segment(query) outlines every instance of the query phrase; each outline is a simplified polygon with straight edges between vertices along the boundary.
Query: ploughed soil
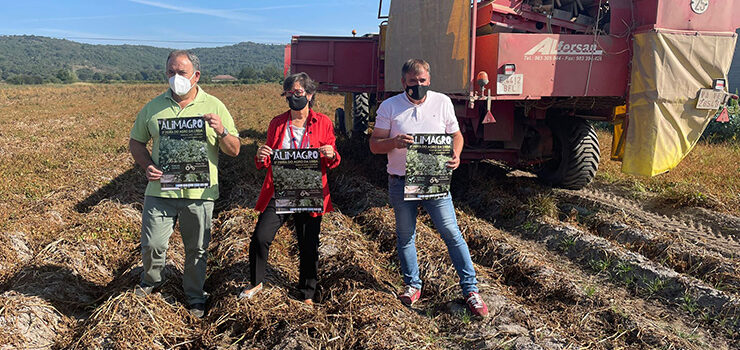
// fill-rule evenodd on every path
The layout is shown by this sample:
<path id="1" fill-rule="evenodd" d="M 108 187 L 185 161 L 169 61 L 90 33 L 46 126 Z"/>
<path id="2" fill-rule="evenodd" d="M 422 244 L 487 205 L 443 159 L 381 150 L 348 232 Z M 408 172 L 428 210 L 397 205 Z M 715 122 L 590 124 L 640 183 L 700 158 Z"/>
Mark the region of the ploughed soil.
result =
<path id="1" fill-rule="evenodd" d="M 542 187 L 531 174 L 509 170 L 491 163 L 465 164 L 454 173 L 452 191 L 458 222 L 471 251 L 483 297 L 491 315 L 477 320 L 466 310 L 446 248 L 428 215 L 421 209 L 417 224 L 417 246 L 423 286 L 421 301 L 407 308 L 396 299 L 403 286 L 396 252 L 393 210 L 388 206 L 384 157 L 371 155 L 364 140 L 339 138 L 337 147 L 344 161 L 329 177 L 335 211 L 324 216 L 321 233 L 319 287 L 316 304 L 310 308 L 297 299 L 298 251 L 290 221 L 280 230 L 271 248 L 265 289 L 250 301 L 235 298 L 248 279 L 248 249 L 258 213 L 253 210 L 265 173 L 254 168 L 253 159 L 271 117 L 284 109 L 277 85 L 205 87 L 206 91 L 220 97 L 233 113 L 243 141 L 239 157 L 220 157 L 220 194 L 213 220 L 206 289 L 210 294 L 207 317 L 198 321 L 187 312 L 181 287 L 184 255 L 178 227 L 171 238 L 164 284 L 147 298 L 132 294 L 140 273 L 139 234 L 145 179 L 127 152 L 128 133 L 138 108 L 162 91 L 164 86 L 119 86 L 123 93 L 111 87 L 80 85 L 69 87 L 13 88 L 0 91 L 0 111 L 7 115 L 0 130 L 0 173 L 6 180 L 0 190 L 0 217 L 4 234 L 0 236 L 0 349 L 108 348 L 112 349 L 231 348 L 297 349 L 330 348 L 393 349 L 397 348 L 614 349 L 731 349 L 740 347 L 740 218 L 701 208 L 671 206 L 654 199 L 637 199 L 597 181 L 580 192 Z M 342 101 L 341 95 L 320 95 L 320 111 L 330 115 Z"/>

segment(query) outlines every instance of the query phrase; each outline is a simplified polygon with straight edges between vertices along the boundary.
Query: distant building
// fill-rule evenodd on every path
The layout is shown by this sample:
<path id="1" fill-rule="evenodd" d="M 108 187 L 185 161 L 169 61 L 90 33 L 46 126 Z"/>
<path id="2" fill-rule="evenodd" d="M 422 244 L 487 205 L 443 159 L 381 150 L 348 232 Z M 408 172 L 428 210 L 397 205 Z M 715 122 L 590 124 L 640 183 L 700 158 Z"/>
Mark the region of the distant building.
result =
<path id="1" fill-rule="evenodd" d="M 734 93 L 737 88 L 740 92 L 740 43 L 740 42 L 736 45 L 731 68 L 728 76 L 729 84 L 729 92 Z M 740 30 L 738 30 L 738 34 L 740 34 Z"/>
<path id="2" fill-rule="evenodd" d="M 224 82 L 228 82 L 237 81 L 238 79 L 230 75 L 218 75 L 216 76 L 215 76 L 211 79 L 213 83 Z"/>

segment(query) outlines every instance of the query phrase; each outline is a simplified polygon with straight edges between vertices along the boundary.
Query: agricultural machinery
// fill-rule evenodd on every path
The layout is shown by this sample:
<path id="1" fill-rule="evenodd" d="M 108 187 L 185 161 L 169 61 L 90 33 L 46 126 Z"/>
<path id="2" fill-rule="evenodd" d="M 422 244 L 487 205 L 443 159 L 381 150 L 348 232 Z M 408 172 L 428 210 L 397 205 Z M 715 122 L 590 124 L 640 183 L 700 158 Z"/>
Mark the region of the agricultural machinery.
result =
<path id="1" fill-rule="evenodd" d="M 355 136 L 365 134 L 372 124 L 374 110 L 382 100 L 402 91 L 400 67 L 408 58 L 422 58 L 431 63 L 431 89 L 451 96 L 465 142 L 463 161 L 494 159 L 515 167 L 533 170 L 546 184 L 579 190 L 594 178 L 600 159 L 599 140 L 590 120 L 611 122 L 615 128 L 611 158 L 622 160 L 623 172 L 651 176 L 670 170 L 690 151 L 709 122 L 730 97 L 725 87 L 740 24 L 740 1 L 730 0 L 487 0 L 395 0 L 386 5 L 389 14 L 382 16 L 383 0 L 379 1 L 379 33 L 345 37 L 294 36 L 285 51 L 285 72 L 306 72 L 319 83 L 320 90 L 345 93 L 345 108 L 336 110 L 336 127 Z"/>

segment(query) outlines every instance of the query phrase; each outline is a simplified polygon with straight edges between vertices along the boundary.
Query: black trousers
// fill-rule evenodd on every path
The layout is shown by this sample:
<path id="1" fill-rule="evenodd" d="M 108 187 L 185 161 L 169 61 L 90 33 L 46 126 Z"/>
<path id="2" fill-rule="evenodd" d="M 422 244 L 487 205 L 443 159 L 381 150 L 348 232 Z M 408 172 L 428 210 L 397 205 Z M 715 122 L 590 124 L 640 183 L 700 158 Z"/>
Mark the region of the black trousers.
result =
<path id="1" fill-rule="evenodd" d="M 250 282 L 255 286 L 264 280 L 267 259 L 269 254 L 269 247 L 274 239 L 277 232 L 291 214 L 294 218 L 300 258 L 299 269 L 299 280 L 298 289 L 304 299 L 313 299 L 317 284 L 319 235 L 322 216 L 312 217 L 307 213 L 283 214 L 276 214 L 275 200 L 271 199 L 264 212 L 259 216 L 249 249 Z"/>

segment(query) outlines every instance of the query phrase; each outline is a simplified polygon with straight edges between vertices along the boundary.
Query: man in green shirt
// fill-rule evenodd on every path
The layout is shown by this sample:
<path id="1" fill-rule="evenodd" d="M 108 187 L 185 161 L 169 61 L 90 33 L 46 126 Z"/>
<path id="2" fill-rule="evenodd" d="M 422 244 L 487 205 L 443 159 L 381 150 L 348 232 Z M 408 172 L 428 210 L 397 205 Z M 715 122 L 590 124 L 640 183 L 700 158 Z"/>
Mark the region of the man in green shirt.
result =
<path id="1" fill-rule="evenodd" d="M 167 75 L 171 88 L 151 101 L 139 112 L 130 134 L 129 147 L 134 160 L 145 170 L 148 183 L 146 190 L 142 218 L 141 245 L 143 268 L 140 285 L 134 291 L 139 295 L 147 295 L 162 282 L 161 272 L 164 267 L 169 238 L 178 219 L 185 250 L 185 261 L 183 277 L 183 287 L 191 313 L 198 317 L 204 317 L 207 295 L 203 289 L 206 273 L 207 248 L 209 243 L 213 203 L 219 196 L 218 179 L 218 150 L 235 157 L 239 153 L 240 143 L 232 117 L 221 101 L 205 92 L 197 85 L 200 75 L 200 60 L 189 51 L 175 50 L 167 58 Z M 185 185 L 173 190 L 163 190 L 160 181 L 164 175 L 160 161 L 160 126 L 177 124 L 195 125 L 191 123 L 174 123 L 179 118 L 187 118 L 202 117 L 205 134 L 205 150 L 208 162 L 208 182 L 203 181 L 195 188 Z M 152 139 L 152 150 L 151 155 L 145 145 Z"/>

